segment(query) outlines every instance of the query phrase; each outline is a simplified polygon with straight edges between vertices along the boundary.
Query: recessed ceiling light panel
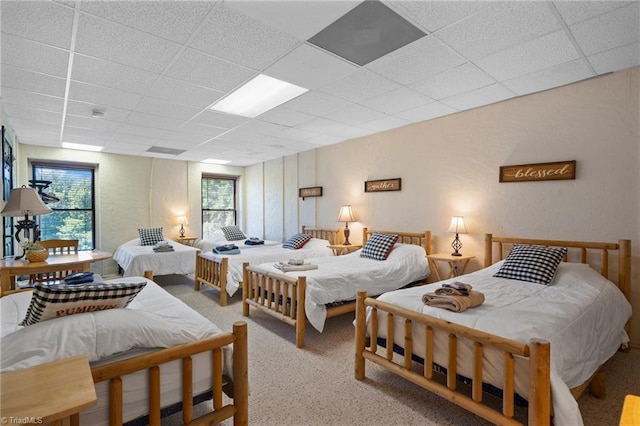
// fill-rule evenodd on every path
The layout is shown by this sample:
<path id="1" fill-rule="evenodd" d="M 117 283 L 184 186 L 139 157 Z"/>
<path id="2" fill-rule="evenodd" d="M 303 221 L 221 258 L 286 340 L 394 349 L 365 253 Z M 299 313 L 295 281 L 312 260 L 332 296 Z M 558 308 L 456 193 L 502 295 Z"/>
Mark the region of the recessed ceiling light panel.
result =
<path id="1" fill-rule="evenodd" d="M 226 97 L 215 103 L 210 109 L 230 114 L 253 118 L 290 100 L 308 91 L 308 89 L 280 80 L 261 74 L 256 77 Z"/>
<path id="2" fill-rule="evenodd" d="M 205 163 L 218 164 L 227 164 L 231 162 L 230 160 L 209 159 L 208 159 L 203 160 L 201 161 Z"/>
<path id="3" fill-rule="evenodd" d="M 66 149 L 70 149 L 81 150 L 99 152 L 100 150 L 101 152 L 104 147 L 95 145 L 79 144 L 66 142 L 62 142 L 61 146 Z"/>

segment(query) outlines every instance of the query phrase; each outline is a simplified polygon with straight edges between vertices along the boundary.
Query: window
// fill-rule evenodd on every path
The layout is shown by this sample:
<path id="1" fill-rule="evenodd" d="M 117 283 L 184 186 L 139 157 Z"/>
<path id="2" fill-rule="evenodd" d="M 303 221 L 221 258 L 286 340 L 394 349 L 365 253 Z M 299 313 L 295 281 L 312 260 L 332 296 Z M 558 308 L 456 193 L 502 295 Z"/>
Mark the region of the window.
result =
<path id="1" fill-rule="evenodd" d="M 50 214 L 39 216 L 41 240 L 54 239 L 79 239 L 79 250 L 91 250 L 95 248 L 95 169 L 93 165 L 41 162 L 32 162 L 33 181 L 47 181 L 51 182 L 46 188 L 39 188 L 44 202 L 48 201 L 47 206 L 54 211 Z"/>
<path id="2" fill-rule="evenodd" d="M 232 225 L 236 225 L 236 218 L 237 214 L 236 207 L 236 178 L 209 176 L 202 176 L 202 221 L 203 239 L 212 238 L 214 232 L 224 226 Z"/>

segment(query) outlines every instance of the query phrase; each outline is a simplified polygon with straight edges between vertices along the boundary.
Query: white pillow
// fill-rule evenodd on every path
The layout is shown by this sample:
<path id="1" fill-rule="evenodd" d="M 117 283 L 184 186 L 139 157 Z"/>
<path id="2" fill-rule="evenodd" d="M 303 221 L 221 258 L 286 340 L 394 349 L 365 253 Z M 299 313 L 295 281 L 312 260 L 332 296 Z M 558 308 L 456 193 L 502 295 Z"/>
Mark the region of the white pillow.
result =
<path id="1" fill-rule="evenodd" d="M 303 249 L 312 249 L 325 248 L 330 245 L 329 241 L 325 239 L 316 238 L 312 238 L 304 245 Z"/>
<path id="2" fill-rule="evenodd" d="M 405 258 L 410 257 L 418 259 L 423 259 L 426 263 L 426 252 L 424 247 L 413 244 L 396 243 L 391 251 L 388 256 L 386 260 L 392 262 L 397 262 L 402 260 Z"/>

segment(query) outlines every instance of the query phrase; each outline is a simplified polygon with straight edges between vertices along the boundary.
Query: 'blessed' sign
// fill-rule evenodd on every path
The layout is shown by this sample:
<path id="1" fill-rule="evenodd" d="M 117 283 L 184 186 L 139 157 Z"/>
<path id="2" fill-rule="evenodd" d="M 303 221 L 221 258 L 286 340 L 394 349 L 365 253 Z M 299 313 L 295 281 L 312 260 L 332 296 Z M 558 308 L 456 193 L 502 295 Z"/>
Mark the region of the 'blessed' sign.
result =
<path id="1" fill-rule="evenodd" d="M 575 179 L 576 160 L 568 161 L 546 163 L 541 163 L 521 165 L 504 166 L 500 167 L 499 182 L 545 181 L 548 180 L 560 180 Z"/>

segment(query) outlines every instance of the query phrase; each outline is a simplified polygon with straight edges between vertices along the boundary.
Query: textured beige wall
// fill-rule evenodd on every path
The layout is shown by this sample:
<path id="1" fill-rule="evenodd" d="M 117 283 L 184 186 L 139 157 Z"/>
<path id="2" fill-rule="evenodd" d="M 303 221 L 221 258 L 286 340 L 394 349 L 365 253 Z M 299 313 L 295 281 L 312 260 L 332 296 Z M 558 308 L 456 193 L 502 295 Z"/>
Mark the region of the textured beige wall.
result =
<path id="1" fill-rule="evenodd" d="M 468 270 L 477 270 L 482 266 L 483 234 L 489 232 L 495 235 L 597 241 L 616 241 L 620 238 L 633 239 L 633 303 L 635 312 L 640 312 L 640 138 L 639 92 L 640 69 L 636 68 L 563 87 L 319 149 L 314 157 L 296 156 L 299 170 L 316 169 L 315 181 L 306 181 L 304 186 L 323 185 L 325 195 L 316 199 L 316 225 L 326 227 L 340 226 L 335 221 L 340 204 L 352 204 L 359 222 L 350 225 L 353 242 L 361 240 L 360 230 L 364 226 L 376 229 L 414 231 L 433 230 L 435 251 L 449 251 L 453 235 L 446 233 L 451 215 L 464 215 L 469 234 L 461 236 L 463 253 L 478 256 Z M 564 181 L 498 183 L 499 166 L 557 161 L 577 160 L 577 179 Z M 402 177 L 402 190 L 397 192 L 363 193 L 364 180 Z M 633 318 L 632 336 L 635 342 L 640 342 L 640 314 Z"/>

